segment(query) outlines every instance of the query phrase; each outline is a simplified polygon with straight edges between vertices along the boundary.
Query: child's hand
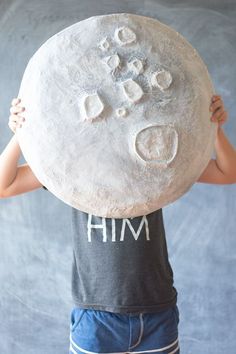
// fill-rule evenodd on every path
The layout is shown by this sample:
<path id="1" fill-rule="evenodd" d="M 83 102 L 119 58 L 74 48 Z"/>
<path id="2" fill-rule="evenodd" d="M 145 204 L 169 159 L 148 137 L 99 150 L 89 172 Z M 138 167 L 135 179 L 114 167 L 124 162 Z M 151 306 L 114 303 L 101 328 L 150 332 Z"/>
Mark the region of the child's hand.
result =
<path id="1" fill-rule="evenodd" d="M 212 97 L 212 101 L 209 109 L 213 112 L 211 118 L 212 121 L 214 121 L 218 122 L 218 127 L 219 129 L 221 125 L 225 123 L 228 117 L 228 112 L 224 110 L 224 104 L 222 100 L 220 95 L 213 95 Z"/>
<path id="2" fill-rule="evenodd" d="M 25 110 L 25 108 L 19 105 L 21 100 L 18 98 L 14 98 L 11 103 L 10 113 L 8 125 L 11 130 L 15 133 L 15 132 L 18 127 L 22 127 L 23 122 L 25 121 L 25 117 L 24 116 L 18 114 Z"/>

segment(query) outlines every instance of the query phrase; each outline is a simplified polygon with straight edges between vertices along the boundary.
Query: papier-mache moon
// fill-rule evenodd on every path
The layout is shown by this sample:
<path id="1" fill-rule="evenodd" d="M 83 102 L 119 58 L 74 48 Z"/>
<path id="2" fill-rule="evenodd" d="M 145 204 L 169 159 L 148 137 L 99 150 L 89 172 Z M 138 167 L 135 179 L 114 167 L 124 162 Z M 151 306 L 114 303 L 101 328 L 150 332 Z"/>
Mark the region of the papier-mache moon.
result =
<path id="1" fill-rule="evenodd" d="M 217 124 L 210 120 L 211 113 L 209 108 L 214 89 L 206 66 L 197 51 L 183 36 L 170 27 L 154 18 L 126 13 L 117 13 L 87 18 L 60 31 L 43 43 L 28 62 L 21 83 L 18 95 L 25 109 L 25 123 L 16 132 L 20 147 L 25 159 L 38 179 L 48 190 L 65 203 L 84 212 L 103 217 L 114 218 L 130 218 L 148 214 L 173 202 L 185 194 L 197 180 L 206 167 L 212 155 L 217 128 Z"/>

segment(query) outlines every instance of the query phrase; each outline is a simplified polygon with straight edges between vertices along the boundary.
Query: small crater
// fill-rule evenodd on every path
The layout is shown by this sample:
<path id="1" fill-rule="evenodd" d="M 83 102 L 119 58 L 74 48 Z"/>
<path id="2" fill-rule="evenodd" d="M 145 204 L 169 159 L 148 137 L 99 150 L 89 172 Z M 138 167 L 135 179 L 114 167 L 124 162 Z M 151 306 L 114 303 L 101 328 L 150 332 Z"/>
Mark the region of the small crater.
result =
<path id="1" fill-rule="evenodd" d="M 136 41 L 136 34 L 128 27 L 125 26 L 118 28 L 115 30 L 115 34 L 114 36 L 116 41 L 121 45 L 126 45 L 132 43 Z"/>
<path id="2" fill-rule="evenodd" d="M 107 66 L 107 67 L 109 70 L 110 71 L 114 71 L 116 69 L 120 66 L 120 58 L 118 54 L 114 54 L 114 55 L 109 56 L 103 59 L 103 60 Z"/>
<path id="3" fill-rule="evenodd" d="M 122 83 L 124 92 L 126 97 L 133 103 L 135 103 L 139 101 L 142 97 L 144 93 L 142 89 L 138 83 L 131 79 L 128 79 Z"/>
<path id="4" fill-rule="evenodd" d="M 142 61 L 136 58 L 137 59 L 135 59 L 128 63 L 128 66 L 129 70 L 133 71 L 136 75 L 137 74 L 143 73 L 144 70 Z"/>
<path id="5" fill-rule="evenodd" d="M 85 119 L 90 120 L 92 120 L 98 117 L 103 111 L 105 107 L 98 94 L 96 93 L 94 94 L 85 96 L 83 99 L 81 107 L 84 113 Z"/>
<path id="6" fill-rule="evenodd" d="M 164 90 L 168 89 L 172 82 L 172 77 L 169 71 L 163 69 L 158 71 L 157 71 L 152 74 L 151 81 L 152 86 L 156 87 L 160 87 L 158 88 L 163 91 Z"/>
<path id="7" fill-rule="evenodd" d="M 126 117 L 128 113 L 128 112 L 127 108 L 123 107 L 119 107 L 121 108 L 116 109 L 116 115 L 119 117 Z"/>
<path id="8" fill-rule="evenodd" d="M 99 48 L 103 51 L 107 51 L 110 47 L 110 44 L 106 36 L 104 39 L 103 38 L 99 44 Z"/>

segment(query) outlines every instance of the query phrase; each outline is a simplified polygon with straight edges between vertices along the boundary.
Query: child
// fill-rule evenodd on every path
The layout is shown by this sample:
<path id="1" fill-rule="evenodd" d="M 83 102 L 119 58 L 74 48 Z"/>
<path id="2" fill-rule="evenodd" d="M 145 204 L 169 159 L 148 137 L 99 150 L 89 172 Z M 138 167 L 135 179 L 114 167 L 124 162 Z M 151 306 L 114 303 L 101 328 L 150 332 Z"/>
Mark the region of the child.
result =
<path id="1" fill-rule="evenodd" d="M 71 312 L 70 353 L 143 353 L 176 354 L 180 353 L 178 338 L 179 310 L 177 304 L 177 291 L 173 285 L 173 274 L 171 266 L 168 260 L 164 226 L 161 209 L 147 215 L 128 219 L 116 219 L 102 218 L 82 212 L 72 207 L 73 245 L 72 291 L 75 306 Z M 199 178 L 197 182 L 220 184 L 229 184 L 236 183 L 236 151 L 228 140 L 221 127 L 227 119 L 227 113 L 224 109 L 223 101 L 219 95 L 213 95 L 209 109 L 213 112 L 211 120 L 218 123 L 218 129 L 215 143 L 216 159 L 211 159 L 205 170 Z M 0 197 L 4 198 L 31 191 L 42 186 L 33 173 L 27 163 L 17 167 L 20 154 L 20 149 L 15 134 L 0 156 Z M 16 129 L 20 129 L 24 121 L 23 112 L 25 108 L 20 106 L 20 98 L 12 100 L 11 114 L 9 120 L 9 127 L 15 133 Z"/>

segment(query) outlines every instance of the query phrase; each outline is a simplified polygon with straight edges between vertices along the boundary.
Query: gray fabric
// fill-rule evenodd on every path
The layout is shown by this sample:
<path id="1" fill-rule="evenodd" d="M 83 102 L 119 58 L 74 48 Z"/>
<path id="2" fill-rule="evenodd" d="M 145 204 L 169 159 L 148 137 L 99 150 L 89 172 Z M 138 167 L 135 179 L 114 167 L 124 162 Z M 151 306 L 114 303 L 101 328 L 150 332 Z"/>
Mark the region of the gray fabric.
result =
<path id="1" fill-rule="evenodd" d="M 114 219 L 98 217 L 78 210 L 72 207 L 72 225 L 73 250 L 72 273 L 72 295 L 75 306 L 119 313 L 154 312 L 170 307 L 177 302 L 177 291 L 173 285 L 173 273 L 168 258 L 163 219 L 162 208 L 148 215 L 126 219 Z"/>

